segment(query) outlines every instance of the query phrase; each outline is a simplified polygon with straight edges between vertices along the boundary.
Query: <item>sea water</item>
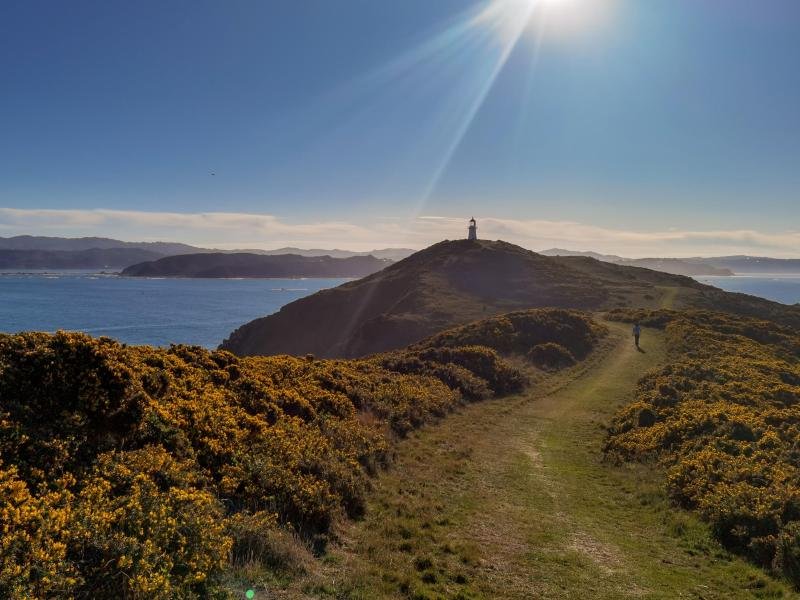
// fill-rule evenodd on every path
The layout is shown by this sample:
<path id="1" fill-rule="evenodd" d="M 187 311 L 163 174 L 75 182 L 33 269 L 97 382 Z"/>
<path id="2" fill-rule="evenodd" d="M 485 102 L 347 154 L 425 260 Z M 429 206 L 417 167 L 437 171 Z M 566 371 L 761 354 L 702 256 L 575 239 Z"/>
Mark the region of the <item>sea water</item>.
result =
<path id="1" fill-rule="evenodd" d="M 0 332 L 73 330 L 112 337 L 126 343 L 165 346 L 175 342 L 215 348 L 237 327 L 253 319 L 273 313 L 286 304 L 322 289 L 337 286 L 348 279 L 211 279 L 127 278 L 109 274 L 81 271 L 28 272 L 0 272 Z M 800 275 L 768 275 L 738 275 L 730 277 L 702 276 L 698 280 L 725 290 L 750 294 L 787 304 L 800 303 Z"/>
<path id="2" fill-rule="evenodd" d="M 745 274 L 730 276 L 700 276 L 695 279 L 699 281 L 722 289 L 727 291 L 743 293 L 761 297 L 785 304 L 793 304 L 800 303 L 800 274 Z"/>
<path id="3" fill-rule="evenodd" d="M 108 336 L 130 344 L 146 344 L 162 346 L 179 343 L 215 348 L 237 327 L 253 319 L 273 313 L 286 304 L 322 289 L 337 286 L 348 279 L 209 279 L 131 278 L 108 274 L 80 271 L 37 272 L 26 273 L 0 272 L 0 332 L 75 330 L 96 336 Z"/>

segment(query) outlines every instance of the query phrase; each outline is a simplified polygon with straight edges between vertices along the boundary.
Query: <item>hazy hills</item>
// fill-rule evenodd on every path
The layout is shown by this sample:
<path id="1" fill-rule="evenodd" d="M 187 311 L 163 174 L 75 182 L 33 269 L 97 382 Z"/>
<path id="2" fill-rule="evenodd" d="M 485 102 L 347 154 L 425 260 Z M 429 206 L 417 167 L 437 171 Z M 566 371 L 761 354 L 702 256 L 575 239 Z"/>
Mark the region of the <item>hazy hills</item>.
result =
<path id="1" fill-rule="evenodd" d="M 360 252 L 338 249 L 283 247 L 274 250 L 246 249 L 225 250 L 204 248 L 181 243 L 161 242 L 128 242 L 102 237 L 69 238 L 22 235 L 13 237 L 0 237 L 0 251 L 15 251 L 15 254 L 4 253 L 1 268 L 123 268 L 141 262 L 175 255 L 213 253 L 220 254 L 243 253 L 271 256 L 289 254 L 308 257 L 328 256 L 338 258 L 373 256 L 379 259 L 398 261 L 414 254 L 415 250 L 406 248 L 386 248 Z M 634 259 L 594 252 L 581 252 L 552 247 L 539 253 L 548 256 L 583 256 L 617 264 L 647 268 L 677 275 L 698 276 L 710 275 L 723 276 L 738 273 L 800 273 L 800 259 L 781 259 L 743 255 L 739 256 L 676 258 L 650 258 Z M 106 255 L 96 252 L 80 255 L 75 252 L 114 250 Z"/>
<path id="2" fill-rule="evenodd" d="M 605 262 L 652 269 L 672 274 L 690 276 L 702 276 L 706 275 L 723 276 L 729 276 L 735 273 L 734 269 L 719 266 L 710 262 L 711 259 L 650 258 L 632 259 L 614 255 L 607 255 L 589 251 L 587 252 L 573 251 L 557 248 L 553 248 L 540 252 L 547 256 L 587 256 Z"/>
<path id="3" fill-rule="evenodd" d="M 551 248 L 540 253 L 549 256 L 584 256 L 611 263 L 648 268 L 674 274 L 693 276 L 727 276 L 735 274 L 800 274 L 800 259 L 783 259 L 742 255 L 714 257 L 666 258 L 648 258 L 634 259 L 588 251 L 575 251 L 558 248 Z"/>
<path id="4" fill-rule="evenodd" d="M 766 274 L 800 274 L 800 259 L 782 259 L 741 255 L 736 256 L 730 256 L 706 258 L 696 258 L 682 259 L 687 262 L 696 263 L 704 263 L 722 269 L 728 269 L 736 273 L 747 274 L 757 273 Z"/>
<path id="5" fill-rule="evenodd" d="M 308 257 L 322 257 L 345 258 L 373 256 L 378 259 L 399 260 L 413 254 L 414 250 L 402 248 L 390 248 L 359 252 L 345 250 L 305 249 L 286 247 L 273 250 L 248 249 L 222 250 L 203 248 L 180 243 L 162 242 L 126 242 L 109 238 L 95 237 L 67 238 L 23 235 L 8 238 L 0 237 L 0 268 L 11 269 L 17 268 L 40 269 L 67 269 L 124 268 L 138 263 L 176 255 L 217 253 L 222 254 L 245 253 L 271 256 L 289 254 Z"/>
<path id="6" fill-rule="evenodd" d="M 270 255 L 290 254 L 309 257 L 322 256 L 330 256 L 334 258 L 346 258 L 364 256 L 372 256 L 379 259 L 387 259 L 393 261 L 401 260 L 416 252 L 416 250 L 404 248 L 395 248 L 377 249 L 363 252 L 335 249 L 330 250 L 322 249 L 302 249 L 294 247 L 284 247 L 274 250 L 261 250 L 257 251 L 243 250 L 243 252 L 251 252 L 259 254 Z"/>
<path id="7" fill-rule="evenodd" d="M 390 261 L 378 259 L 372 256 L 356 256 L 348 258 L 333 258 L 329 256 L 309 257 L 288 254 L 273 256 L 248 253 L 207 253 L 176 255 L 138 264 L 126 268 L 120 273 L 124 276 L 140 276 L 214 278 L 237 277 L 247 278 L 288 277 L 364 277 L 384 268 Z"/>
<path id="8" fill-rule="evenodd" d="M 7 250 L 30 250 L 58 252 L 63 251 L 81 251 L 97 249 L 130 249 L 145 250 L 155 255 L 169 255 L 190 253 L 203 251 L 203 249 L 180 243 L 160 242 L 126 242 L 109 238 L 95 237 L 67 238 L 23 235 L 8 238 L 0 237 L 0 249 Z"/>
<path id="9" fill-rule="evenodd" d="M 135 263 L 157 259 L 163 255 L 151 251 L 137 248 L 93 248 L 84 250 L 20 250 L 0 249 L 0 269 L 89 269 L 120 268 Z"/>
<path id="10" fill-rule="evenodd" d="M 668 304 L 680 307 L 714 308 L 739 314 L 755 315 L 800 327 L 800 309 L 741 294 L 727 293 L 689 278 L 626 265 L 604 262 L 588 257 L 547 257 L 505 242 L 457 240 L 441 242 L 363 279 L 321 292 L 286 305 L 278 312 L 243 325 L 222 344 L 222 348 L 244 355 L 313 353 L 322 356 L 352 357 L 402 347 L 455 325 L 520 308 L 555 307 L 595 310 L 619 307 L 657 307 Z"/>

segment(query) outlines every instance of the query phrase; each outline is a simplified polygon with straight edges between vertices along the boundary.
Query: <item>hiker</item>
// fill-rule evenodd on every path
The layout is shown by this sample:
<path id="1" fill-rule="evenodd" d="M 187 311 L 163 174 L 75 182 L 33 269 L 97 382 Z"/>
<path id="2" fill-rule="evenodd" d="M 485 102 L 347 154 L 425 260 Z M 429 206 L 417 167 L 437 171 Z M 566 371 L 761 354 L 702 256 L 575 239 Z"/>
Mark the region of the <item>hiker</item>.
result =
<path id="1" fill-rule="evenodd" d="M 633 329 L 632 331 L 635 342 L 636 348 L 639 348 L 639 342 L 640 338 L 641 330 L 640 324 L 637 322 L 633 325 Z"/>

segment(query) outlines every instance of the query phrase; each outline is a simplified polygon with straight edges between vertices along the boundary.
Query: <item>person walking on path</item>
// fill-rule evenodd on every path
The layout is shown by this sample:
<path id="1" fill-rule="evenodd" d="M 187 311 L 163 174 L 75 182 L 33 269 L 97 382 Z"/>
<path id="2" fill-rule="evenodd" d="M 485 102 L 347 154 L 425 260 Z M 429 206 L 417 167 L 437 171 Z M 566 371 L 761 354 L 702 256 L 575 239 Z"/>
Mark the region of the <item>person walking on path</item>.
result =
<path id="1" fill-rule="evenodd" d="M 637 322 L 633 325 L 633 329 L 632 331 L 635 343 L 636 348 L 639 349 L 639 345 L 641 330 L 640 324 Z"/>

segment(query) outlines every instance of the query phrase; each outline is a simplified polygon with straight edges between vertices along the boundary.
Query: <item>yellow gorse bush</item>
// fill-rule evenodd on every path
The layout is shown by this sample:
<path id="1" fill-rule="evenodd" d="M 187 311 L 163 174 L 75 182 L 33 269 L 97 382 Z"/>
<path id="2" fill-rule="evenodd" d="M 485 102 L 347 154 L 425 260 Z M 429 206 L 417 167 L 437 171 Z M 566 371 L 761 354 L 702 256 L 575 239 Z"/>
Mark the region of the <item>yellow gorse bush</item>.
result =
<path id="1" fill-rule="evenodd" d="M 671 360 L 665 368 L 645 376 L 639 384 L 636 400 L 617 414 L 610 429 L 606 451 L 628 459 L 659 457 L 667 467 L 667 488 L 674 501 L 696 510 L 709 522 L 718 538 L 729 548 L 800 583 L 800 335 L 795 330 L 766 321 L 707 312 L 637 311 L 615 311 L 611 317 L 665 328 Z"/>
<path id="2" fill-rule="evenodd" d="M 393 438 L 446 413 L 463 402 L 518 391 L 526 379 L 473 335 L 468 346 L 426 344 L 413 350 L 348 361 L 281 356 L 246 358 L 182 345 L 164 349 L 125 346 L 109 339 L 64 332 L 0 336 L 0 598 L 88 597 L 95 598 L 160 598 L 225 596 L 218 582 L 227 565 L 269 559 L 265 554 L 281 538 L 272 532 L 287 531 L 320 550 L 335 515 L 358 515 L 363 509 L 370 476 L 388 463 Z"/>
<path id="3" fill-rule="evenodd" d="M 514 312 L 464 325 L 438 334 L 411 348 L 423 348 L 460 347 L 474 345 L 486 346 L 504 354 L 517 354 L 525 356 L 538 366 L 559 366 L 550 363 L 549 358 L 555 353 L 561 363 L 567 357 L 582 359 L 594 348 L 598 340 L 607 333 L 606 328 L 592 319 L 588 314 L 579 311 L 559 309 L 532 309 Z"/>

